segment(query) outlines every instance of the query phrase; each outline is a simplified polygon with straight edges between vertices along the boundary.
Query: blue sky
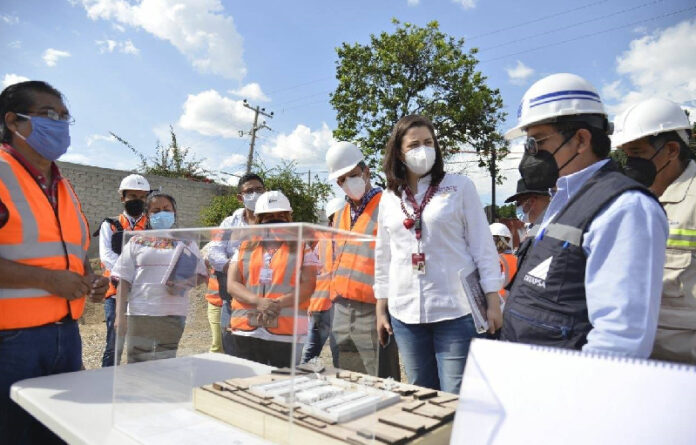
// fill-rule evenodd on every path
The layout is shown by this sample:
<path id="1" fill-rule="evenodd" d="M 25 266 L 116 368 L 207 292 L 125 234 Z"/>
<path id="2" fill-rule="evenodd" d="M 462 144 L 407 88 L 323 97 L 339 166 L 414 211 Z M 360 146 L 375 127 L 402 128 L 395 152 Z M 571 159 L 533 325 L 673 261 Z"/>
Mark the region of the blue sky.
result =
<path id="1" fill-rule="evenodd" d="M 211 172 L 243 170 L 250 139 L 237 133 L 251 128 L 252 113 L 240 104 L 244 97 L 276 114 L 267 123 L 273 131 L 261 130 L 257 144 L 258 155 L 270 166 L 282 159 L 296 159 L 301 171 L 312 170 L 325 175 L 324 154 L 331 142 L 336 116 L 327 99 L 335 85 L 335 48 L 343 42 L 368 42 L 370 34 L 393 30 L 392 18 L 421 25 L 437 19 L 443 31 L 479 48 L 479 67 L 491 87 L 499 88 L 508 113 L 513 114 L 524 92 L 535 80 L 555 72 L 574 72 L 596 85 L 612 115 L 645 96 L 662 95 L 696 110 L 696 5 L 690 0 L 582 0 L 577 2 L 464 0 L 293 1 L 163 0 L 3 0 L 0 4 L 0 52 L 3 62 L 0 77 L 4 85 L 25 78 L 46 80 L 64 93 L 77 122 L 72 128 L 72 146 L 63 160 L 119 169 L 135 169 L 138 158 L 108 136 L 111 130 L 147 154 L 152 154 L 157 140 L 168 141 L 168 126 L 173 124 L 179 138 Z M 490 180 L 472 163 L 451 165 L 452 169 L 468 166 L 466 173 L 475 180 L 484 204 L 490 202 Z M 515 190 L 517 156 L 503 163 L 507 179 L 498 192 L 498 203 Z M 514 125 L 511 119 L 501 130 Z M 229 177 L 219 174 L 221 182 Z"/>

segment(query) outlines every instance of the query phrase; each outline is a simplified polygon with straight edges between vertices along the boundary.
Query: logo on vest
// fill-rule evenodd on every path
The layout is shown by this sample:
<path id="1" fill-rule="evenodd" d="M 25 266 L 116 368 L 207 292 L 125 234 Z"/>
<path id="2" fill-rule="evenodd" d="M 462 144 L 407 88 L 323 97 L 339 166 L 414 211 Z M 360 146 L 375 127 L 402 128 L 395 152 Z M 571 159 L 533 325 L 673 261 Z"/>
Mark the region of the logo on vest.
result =
<path id="1" fill-rule="evenodd" d="M 527 273 L 524 277 L 524 282 L 528 283 L 535 286 L 545 289 L 545 284 L 547 276 L 553 258 L 552 256 L 542 262 Z"/>

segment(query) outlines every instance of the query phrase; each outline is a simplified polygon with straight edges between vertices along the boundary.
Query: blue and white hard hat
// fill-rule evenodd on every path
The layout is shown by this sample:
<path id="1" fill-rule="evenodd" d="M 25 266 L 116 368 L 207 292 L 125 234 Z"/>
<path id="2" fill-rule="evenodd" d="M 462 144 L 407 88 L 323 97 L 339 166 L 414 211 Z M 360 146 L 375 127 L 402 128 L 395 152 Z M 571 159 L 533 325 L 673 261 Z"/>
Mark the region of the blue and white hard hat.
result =
<path id="1" fill-rule="evenodd" d="M 509 140 L 524 136 L 528 126 L 556 122 L 560 116 L 585 115 L 596 115 L 598 123 L 606 121 L 607 114 L 597 91 L 591 84 L 581 77 L 571 73 L 558 73 L 546 77 L 533 84 L 525 93 L 519 106 L 517 114 L 518 120 L 518 125 L 505 133 L 505 138 Z"/>

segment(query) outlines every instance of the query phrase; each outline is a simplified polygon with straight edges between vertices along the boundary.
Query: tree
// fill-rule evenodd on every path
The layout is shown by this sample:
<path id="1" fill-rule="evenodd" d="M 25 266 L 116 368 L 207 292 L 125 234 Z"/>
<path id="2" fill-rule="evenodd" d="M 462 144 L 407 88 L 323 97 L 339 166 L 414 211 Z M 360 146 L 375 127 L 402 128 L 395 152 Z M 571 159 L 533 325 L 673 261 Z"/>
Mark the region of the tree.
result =
<path id="1" fill-rule="evenodd" d="M 441 32 L 437 21 L 433 21 L 422 27 L 392 19 L 396 29 L 392 34 L 382 32 L 378 37 L 372 34 L 368 45 L 343 43 L 337 50 L 338 59 L 336 76 L 339 83 L 329 100 L 337 113 L 338 128 L 334 131 L 334 138 L 356 142 L 361 148 L 373 172 L 377 171 L 391 130 L 399 119 L 410 114 L 422 114 L 433 121 L 445 160 L 468 144 L 478 150 L 481 166 L 489 166 L 491 147 L 496 148 L 498 161 L 507 154 L 507 145 L 497 130 L 505 115 L 501 110 L 503 103 L 499 91 L 486 86 L 486 77 L 477 70 L 476 49 L 464 50 L 464 39 L 456 39 Z M 496 171 L 496 176 L 500 179 L 500 172 Z"/>
<path id="2" fill-rule="evenodd" d="M 500 218 L 516 218 L 516 209 L 515 204 L 512 203 L 501 206 L 496 206 L 497 208 L 497 216 Z"/>
<path id="3" fill-rule="evenodd" d="M 123 144 L 131 150 L 140 160 L 140 165 L 138 171 L 142 173 L 167 177 L 191 179 L 195 181 L 210 182 L 213 181 L 204 175 L 208 172 L 201 167 L 202 161 L 194 159 L 189 159 L 190 147 L 182 148 L 178 143 L 173 127 L 170 124 L 170 142 L 168 147 L 163 147 L 158 140 L 157 143 L 154 156 L 148 158 L 141 152 L 131 145 L 128 141 L 112 132 L 109 133 L 119 142 Z"/>
<path id="4" fill-rule="evenodd" d="M 311 184 L 304 183 L 304 174 L 297 171 L 295 162 L 285 162 L 273 168 L 268 168 L 262 163 L 256 163 L 253 171 L 263 179 L 267 190 L 280 190 L 287 196 L 293 209 L 293 221 L 317 223 L 319 213 L 319 203 L 327 200 L 332 193 L 330 185 L 324 182 L 316 175 L 312 179 Z M 205 226 L 214 226 L 219 225 L 221 221 L 235 210 L 243 205 L 237 199 L 234 193 L 216 197 L 212 200 L 211 205 L 202 211 L 201 219 Z"/>

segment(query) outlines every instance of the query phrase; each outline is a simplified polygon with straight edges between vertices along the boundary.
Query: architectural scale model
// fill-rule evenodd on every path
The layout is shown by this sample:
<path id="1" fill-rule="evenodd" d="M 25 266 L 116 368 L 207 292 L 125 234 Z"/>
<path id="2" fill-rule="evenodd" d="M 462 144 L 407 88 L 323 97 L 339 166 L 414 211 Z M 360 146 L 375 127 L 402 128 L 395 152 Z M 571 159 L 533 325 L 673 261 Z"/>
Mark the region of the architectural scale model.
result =
<path id="1" fill-rule="evenodd" d="M 322 445 L 383 443 L 388 444 L 448 444 L 458 399 L 455 395 L 347 371 L 335 371 L 319 374 L 305 374 L 294 377 L 272 374 L 241 379 L 231 379 L 194 389 L 194 405 L 197 410 L 277 443 L 295 443 L 306 445 L 317 443 Z"/>

